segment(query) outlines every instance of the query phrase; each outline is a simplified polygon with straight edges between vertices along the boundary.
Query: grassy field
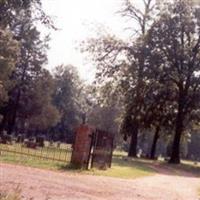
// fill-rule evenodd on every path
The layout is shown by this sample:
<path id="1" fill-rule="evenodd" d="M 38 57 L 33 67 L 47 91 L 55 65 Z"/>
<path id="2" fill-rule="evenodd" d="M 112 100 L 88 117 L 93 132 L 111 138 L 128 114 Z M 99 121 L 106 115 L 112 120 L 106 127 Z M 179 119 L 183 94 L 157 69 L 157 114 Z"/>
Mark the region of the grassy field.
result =
<path id="1" fill-rule="evenodd" d="M 92 170 L 79 170 L 75 169 L 71 166 L 70 166 L 69 162 L 67 163 L 60 162 L 47 160 L 45 159 L 40 159 L 28 156 L 21 155 L 17 155 L 12 153 L 6 153 L 2 152 L 0 156 L 0 162 L 15 164 L 23 165 L 28 166 L 45 169 L 56 170 L 61 171 L 66 170 L 72 172 L 78 173 L 82 173 L 94 175 L 98 175 L 115 177 L 126 178 L 134 178 L 138 177 L 151 175 L 155 173 L 155 170 L 154 170 L 145 163 L 138 160 L 128 160 L 124 158 L 122 158 L 124 157 L 118 153 L 120 152 L 115 152 L 114 156 L 113 157 L 112 168 L 105 171 L 101 170 L 90 169 Z"/>
<path id="2" fill-rule="evenodd" d="M 133 159 L 127 158 L 125 153 L 120 152 L 116 151 L 115 153 L 114 151 L 112 166 L 109 170 L 98 170 L 94 169 L 88 170 L 79 170 L 75 169 L 69 164 L 70 160 L 70 156 L 66 163 L 43 159 L 34 158 L 34 157 L 18 155 L 11 153 L 1 153 L 0 158 L 0 162 L 23 165 L 28 166 L 39 168 L 46 169 L 61 171 L 66 171 L 74 173 L 80 173 L 92 175 L 106 176 L 123 178 L 130 179 L 145 176 L 149 176 L 155 174 L 159 168 L 164 169 L 169 171 L 175 175 L 181 175 L 185 172 L 189 172 L 197 176 L 200 176 L 200 165 L 194 165 L 192 162 L 186 161 L 179 165 L 170 165 L 162 161 L 154 161 L 142 159 Z"/>
<path id="3" fill-rule="evenodd" d="M 138 160 L 126 160 L 118 158 L 115 156 L 114 155 L 112 166 L 111 168 L 104 171 L 95 169 L 91 169 L 88 173 L 89 174 L 95 175 L 106 176 L 122 178 L 131 179 L 140 177 L 145 176 L 153 175 L 155 172 L 156 171 L 149 166 L 142 162 Z"/>

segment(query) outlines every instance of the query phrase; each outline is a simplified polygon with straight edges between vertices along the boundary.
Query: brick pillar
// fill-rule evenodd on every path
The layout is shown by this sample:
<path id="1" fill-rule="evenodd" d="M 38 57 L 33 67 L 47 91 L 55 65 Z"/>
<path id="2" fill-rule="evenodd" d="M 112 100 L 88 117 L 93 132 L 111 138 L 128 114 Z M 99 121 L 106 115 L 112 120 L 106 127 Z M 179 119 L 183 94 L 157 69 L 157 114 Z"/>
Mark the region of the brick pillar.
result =
<path id="1" fill-rule="evenodd" d="M 75 143 L 74 143 L 72 155 L 71 160 L 71 164 L 72 164 L 78 167 L 85 169 L 87 169 L 89 155 L 90 155 L 91 137 L 93 131 L 92 128 L 87 125 L 82 125 L 78 127 L 76 131 L 76 136 Z"/>

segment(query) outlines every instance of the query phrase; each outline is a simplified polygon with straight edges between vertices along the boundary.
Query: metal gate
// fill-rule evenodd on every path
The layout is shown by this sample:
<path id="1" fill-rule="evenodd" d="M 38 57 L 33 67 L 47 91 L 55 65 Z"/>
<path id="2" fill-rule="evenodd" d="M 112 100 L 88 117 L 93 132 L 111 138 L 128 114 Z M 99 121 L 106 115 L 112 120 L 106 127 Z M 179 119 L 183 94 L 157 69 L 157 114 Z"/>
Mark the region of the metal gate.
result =
<path id="1" fill-rule="evenodd" d="M 92 136 L 91 149 L 90 153 L 91 159 L 91 168 L 108 169 L 106 168 L 111 167 L 113 150 L 113 146 L 114 138 L 113 134 L 97 129 L 93 132 Z"/>

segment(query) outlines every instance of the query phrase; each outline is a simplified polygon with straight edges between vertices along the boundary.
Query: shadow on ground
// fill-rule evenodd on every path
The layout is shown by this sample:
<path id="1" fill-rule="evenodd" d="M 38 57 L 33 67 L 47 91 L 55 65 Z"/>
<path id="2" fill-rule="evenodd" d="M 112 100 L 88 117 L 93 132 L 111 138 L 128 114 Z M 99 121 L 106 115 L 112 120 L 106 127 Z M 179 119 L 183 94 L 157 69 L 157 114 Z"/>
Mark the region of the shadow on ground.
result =
<path id="1" fill-rule="evenodd" d="M 102 172 L 91 174 L 94 175 L 104 175 L 109 176 L 126 178 L 131 178 L 143 176 L 148 175 L 152 175 L 157 173 L 162 174 L 173 176 L 195 177 L 200 177 L 200 164 L 196 165 L 192 162 L 184 162 L 178 165 L 170 164 L 166 162 L 162 161 L 154 161 L 147 159 L 137 159 L 129 158 L 125 156 L 118 155 L 114 155 L 113 158 L 112 167 L 110 171 L 106 172 Z M 74 166 L 69 164 L 67 165 L 64 164 L 59 166 L 59 170 L 66 171 L 64 170 L 69 170 L 72 172 L 86 172 L 83 170 L 78 169 Z M 127 177 L 122 175 L 121 177 L 119 173 L 123 173 L 126 171 L 127 173 Z M 87 170 L 88 173 L 92 170 Z M 130 173 L 130 177 L 129 176 Z"/>

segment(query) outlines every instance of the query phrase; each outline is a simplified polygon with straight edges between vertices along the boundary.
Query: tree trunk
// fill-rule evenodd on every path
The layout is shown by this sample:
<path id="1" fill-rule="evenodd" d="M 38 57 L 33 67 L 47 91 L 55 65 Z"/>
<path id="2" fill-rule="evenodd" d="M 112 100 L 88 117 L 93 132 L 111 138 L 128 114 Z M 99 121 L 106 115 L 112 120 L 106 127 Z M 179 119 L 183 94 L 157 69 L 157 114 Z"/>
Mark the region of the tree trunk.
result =
<path id="1" fill-rule="evenodd" d="M 24 66 L 23 71 L 21 78 L 21 83 L 22 84 L 18 85 L 18 92 L 17 90 L 16 100 L 14 105 L 13 112 L 12 114 L 10 123 L 8 129 L 8 134 L 12 134 L 13 131 L 15 126 L 17 114 L 20 100 L 21 98 L 21 85 L 25 84 L 24 83 L 26 72 L 26 71 L 28 67 L 28 63 L 27 62 Z"/>
<path id="2" fill-rule="evenodd" d="M 3 118 L 1 122 L 0 129 L 0 136 L 2 134 L 4 129 L 5 129 L 7 120 L 7 115 L 5 114 L 4 113 Z"/>
<path id="3" fill-rule="evenodd" d="M 182 132 L 182 127 L 181 129 L 180 125 L 176 125 L 179 127 L 176 128 L 175 137 L 174 135 L 174 140 L 172 148 L 172 152 L 171 157 L 169 161 L 169 163 L 175 164 L 179 164 L 180 162 L 180 143 Z"/>
<path id="4" fill-rule="evenodd" d="M 136 124 L 133 129 L 133 132 L 131 136 L 131 141 L 128 154 L 128 157 L 137 157 L 137 146 L 138 132 L 138 127 Z"/>
<path id="5" fill-rule="evenodd" d="M 169 161 L 169 163 L 175 164 L 179 164 L 180 162 L 180 143 L 183 130 L 183 118 L 184 120 L 183 112 L 184 102 L 184 98 L 182 97 L 181 96 L 179 100 L 179 104 L 178 111 L 176 121 L 176 126 L 174 139 L 172 147 L 172 152 L 171 157 Z"/>
<path id="6" fill-rule="evenodd" d="M 8 126 L 8 133 L 9 135 L 12 134 L 12 133 L 14 129 L 17 115 L 17 112 L 18 108 L 21 95 L 21 90 L 19 89 L 17 94 L 16 101 L 14 106 L 13 111 L 10 122 Z"/>
<path id="7" fill-rule="evenodd" d="M 159 139 L 159 133 L 160 129 L 159 125 L 156 129 L 155 134 L 153 139 L 153 143 L 152 144 L 150 157 L 151 159 L 155 159 L 156 148 L 158 139 Z"/>

